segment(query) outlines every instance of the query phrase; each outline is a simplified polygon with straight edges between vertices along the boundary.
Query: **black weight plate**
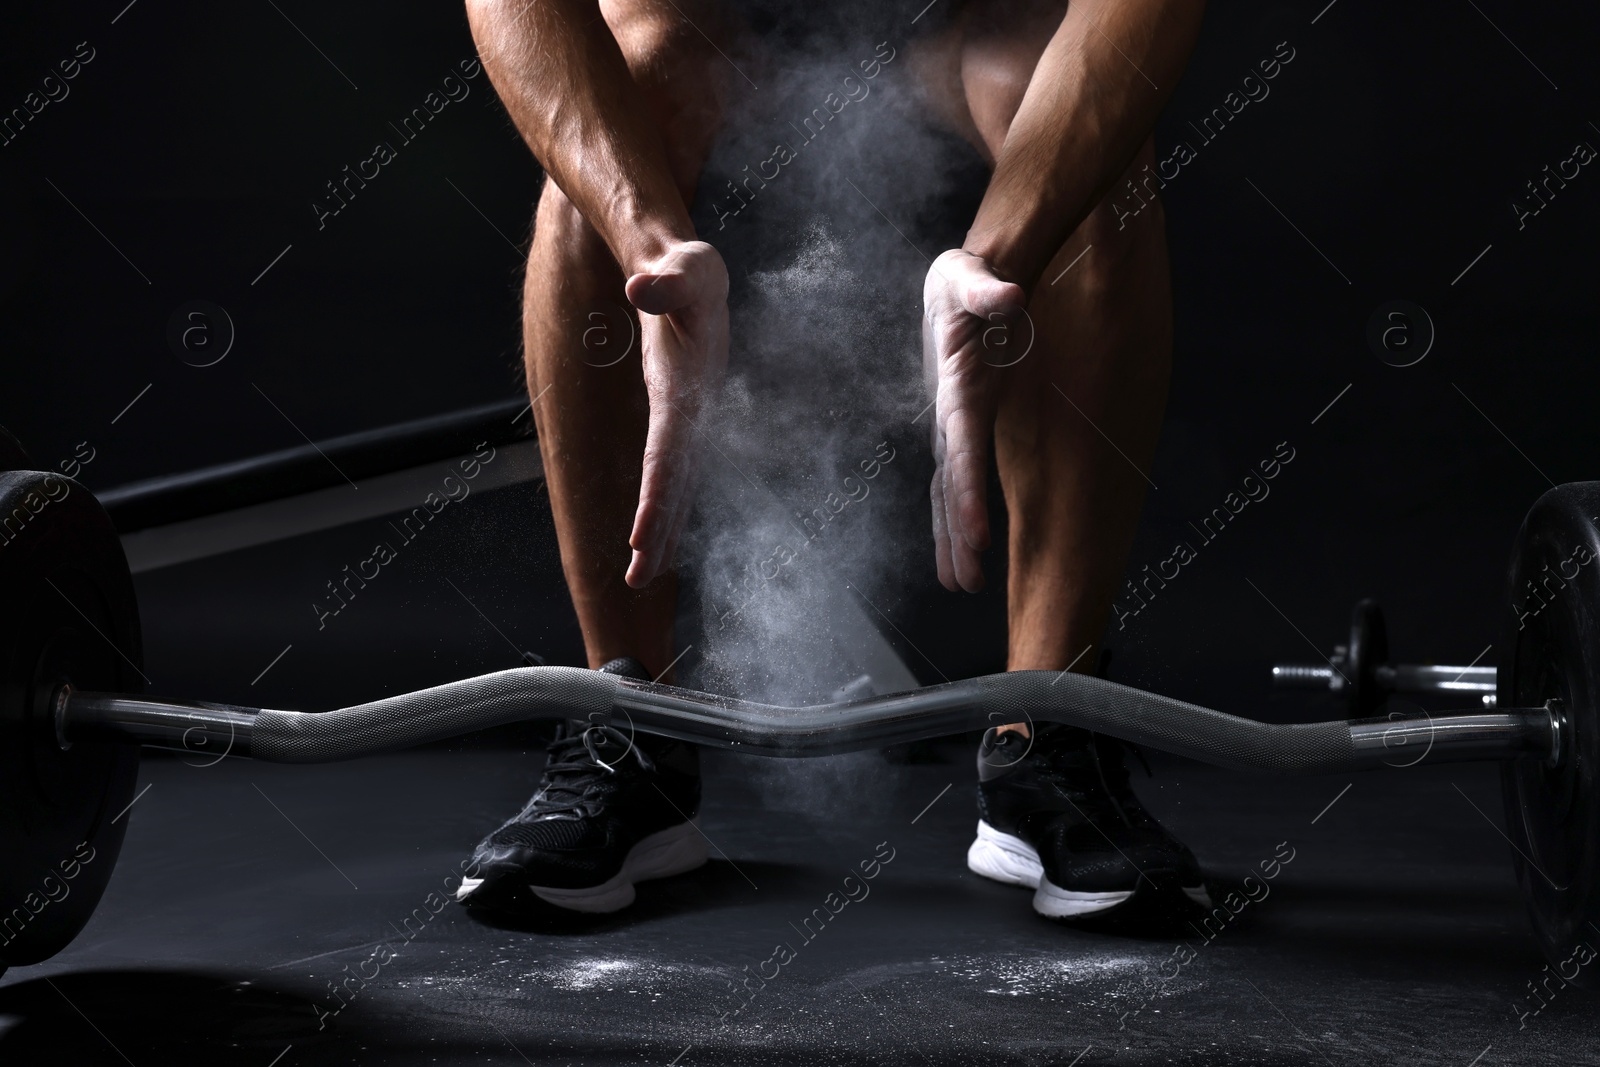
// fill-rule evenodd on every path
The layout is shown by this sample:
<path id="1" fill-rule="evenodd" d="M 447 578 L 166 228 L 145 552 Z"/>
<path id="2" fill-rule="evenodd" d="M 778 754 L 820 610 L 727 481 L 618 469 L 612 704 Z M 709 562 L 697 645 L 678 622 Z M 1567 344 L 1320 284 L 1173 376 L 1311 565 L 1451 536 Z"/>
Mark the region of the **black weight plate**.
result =
<path id="1" fill-rule="evenodd" d="M 1389 656 L 1385 621 L 1377 602 L 1371 599 L 1359 600 L 1353 609 L 1350 637 L 1344 670 L 1349 686 L 1347 694 L 1350 718 L 1372 717 L 1387 695 L 1380 687 L 1376 673 L 1379 666 L 1387 662 Z"/>
<path id="2" fill-rule="evenodd" d="M 133 800 L 138 763 L 137 745 L 79 740 L 64 750 L 57 738 L 51 700 L 62 681 L 86 690 L 138 692 L 142 682 L 140 629 L 134 591 L 120 542 L 103 509 L 85 487 L 61 475 L 32 472 L 0 473 L 0 967 L 43 961 L 69 943 L 90 917 L 111 876 L 128 820 L 122 813 Z"/>
<path id="3" fill-rule="evenodd" d="M 33 469 L 32 461 L 18 439 L 3 427 L 0 427 L 0 472 Z"/>
<path id="4" fill-rule="evenodd" d="M 1509 572 L 1509 623 L 1497 679 L 1498 702 L 1504 707 L 1537 707 L 1558 699 L 1564 710 L 1560 761 L 1555 765 L 1529 759 L 1508 762 L 1501 771 L 1508 833 L 1515 848 L 1513 861 L 1536 935 L 1552 969 L 1574 983 L 1600 987 L 1600 961 L 1584 964 L 1600 947 L 1600 723 L 1595 702 L 1600 698 L 1600 521 L 1600 482 L 1565 484 L 1542 495 L 1525 518 L 1514 549 Z"/>

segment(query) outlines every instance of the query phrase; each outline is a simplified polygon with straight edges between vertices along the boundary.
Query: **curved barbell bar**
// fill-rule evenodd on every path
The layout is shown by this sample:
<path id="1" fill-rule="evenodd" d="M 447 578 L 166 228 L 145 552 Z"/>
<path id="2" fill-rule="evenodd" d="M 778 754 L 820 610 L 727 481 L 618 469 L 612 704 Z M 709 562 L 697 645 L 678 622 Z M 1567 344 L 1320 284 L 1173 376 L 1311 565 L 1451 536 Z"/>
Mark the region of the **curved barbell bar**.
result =
<path id="1" fill-rule="evenodd" d="M 537 719 L 579 719 L 766 757 L 811 757 L 869 749 L 1015 722 L 1068 724 L 1229 769 L 1276 773 L 1304 774 L 1439 762 L 1540 758 L 1553 761 L 1560 756 L 1561 709 L 1556 706 L 1299 724 L 1267 724 L 1084 675 L 1050 671 L 1008 672 L 843 703 L 790 708 L 722 697 L 579 668 L 545 666 L 511 669 L 331 711 L 312 713 L 195 703 L 174 703 L 63 688 L 56 700 L 57 733 L 64 745 L 81 736 L 108 736 L 154 746 L 291 763 L 333 762 L 440 740 L 499 725 Z"/>

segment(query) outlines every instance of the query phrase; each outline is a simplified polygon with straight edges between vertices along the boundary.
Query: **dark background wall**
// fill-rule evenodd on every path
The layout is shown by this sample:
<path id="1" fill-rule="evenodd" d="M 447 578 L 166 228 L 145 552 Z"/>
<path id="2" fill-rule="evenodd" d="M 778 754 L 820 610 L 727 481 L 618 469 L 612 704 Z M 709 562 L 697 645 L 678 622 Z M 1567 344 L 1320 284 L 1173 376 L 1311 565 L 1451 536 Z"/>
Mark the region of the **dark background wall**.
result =
<path id="1" fill-rule="evenodd" d="M 1600 167 L 1590 164 L 1520 229 L 1511 204 L 1581 141 L 1599 147 L 1594 19 L 1578 5 L 1313 3 L 1216 5 L 1157 136 L 1160 155 L 1185 138 L 1199 149 L 1166 190 L 1177 302 L 1177 368 L 1167 424 L 1132 568 L 1155 563 L 1283 440 L 1297 455 L 1271 487 L 1113 639 L 1120 678 L 1199 700 L 1260 695 L 1267 662 L 1329 651 L 1356 596 L 1374 594 L 1388 604 L 1397 654 L 1466 661 L 1500 636 L 1506 549 L 1524 510 L 1550 484 L 1598 476 L 1595 225 L 1600 216 Z M 407 145 L 389 129 L 474 53 L 460 5 L 107 2 L 10 8 L 0 35 L 0 108 L 10 111 L 86 41 L 94 57 L 0 154 L 0 416 L 47 466 L 87 439 L 98 455 L 82 476 L 92 489 L 217 462 L 510 395 L 519 387 L 517 293 L 539 173 L 482 75 Z M 339 635 L 306 639 L 305 602 L 367 537 L 340 533 L 143 578 L 157 686 L 211 685 L 201 696 L 242 699 L 246 680 L 285 643 L 300 641 L 302 654 L 255 691 L 313 704 L 505 665 L 508 652 L 438 580 L 443 563 L 418 564 Z M 573 661 L 578 643 L 561 598 L 543 498 L 529 490 L 458 524 L 453 553 L 516 643 Z M 906 563 L 893 604 L 925 680 L 996 667 L 1004 643 L 996 595 L 968 604 L 935 590 L 926 552 Z M 225 307 L 237 331 L 232 352 L 214 367 L 186 366 L 167 343 L 172 313 L 193 299 Z M 1365 337 L 1374 311 L 1393 299 L 1422 306 L 1436 335 L 1425 359 L 1404 369 L 1384 363 Z M 1295 57 L 1211 144 L 1190 130 L 1284 41 Z M 398 156 L 321 230 L 311 202 L 383 140 Z M 982 181 L 970 160 L 939 215 L 912 232 L 927 247 L 961 228 Z M 358 682 L 328 681 L 355 657 L 366 671 Z M 927 457 L 914 455 L 901 476 L 923 480 Z"/>

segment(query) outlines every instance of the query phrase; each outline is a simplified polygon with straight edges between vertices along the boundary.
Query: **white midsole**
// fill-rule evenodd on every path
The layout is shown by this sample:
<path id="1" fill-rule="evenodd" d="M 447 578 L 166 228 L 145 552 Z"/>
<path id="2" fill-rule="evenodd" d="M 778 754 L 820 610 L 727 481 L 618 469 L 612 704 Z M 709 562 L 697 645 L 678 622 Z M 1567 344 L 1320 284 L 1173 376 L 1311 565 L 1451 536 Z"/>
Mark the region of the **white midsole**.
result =
<path id="1" fill-rule="evenodd" d="M 1109 891 L 1087 892 L 1067 890 L 1053 884 L 1045 876 L 1037 851 L 1018 836 L 1001 832 L 980 818 L 977 828 L 977 834 L 967 853 L 968 868 L 973 872 L 996 881 L 1035 889 L 1033 905 L 1035 911 L 1048 917 L 1058 918 L 1091 914 L 1115 907 L 1133 896 L 1133 891 Z M 1210 898 L 1204 886 L 1182 887 L 1183 894 L 1202 906 L 1210 906 Z"/>
<path id="2" fill-rule="evenodd" d="M 1037 851 L 1020 838 L 997 830 L 981 818 L 977 825 L 977 836 L 968 850 L 967 863 L 970 870 L 982 876 L 1005 883 L 1037 888 L 1043 878 L 1043 869 Z"/>
<path id="3" fill-rule="evenodd" d="M 571 910 L 588 913 L 611 913 L 627 906 L 635 900 L 635 883 L 672 876 L 698 868 L 706 862 L 708 855 L 705 839 L 693 822 L 685 822 L 642 838 L 631 847 L 617 875 L 595 886 L 575 888 L 529 886 L 530 891 L 547 902 Z M 483 884 L 484 878 L 464 878 L 457 892 L 457 900 L 464 900 Z"/>

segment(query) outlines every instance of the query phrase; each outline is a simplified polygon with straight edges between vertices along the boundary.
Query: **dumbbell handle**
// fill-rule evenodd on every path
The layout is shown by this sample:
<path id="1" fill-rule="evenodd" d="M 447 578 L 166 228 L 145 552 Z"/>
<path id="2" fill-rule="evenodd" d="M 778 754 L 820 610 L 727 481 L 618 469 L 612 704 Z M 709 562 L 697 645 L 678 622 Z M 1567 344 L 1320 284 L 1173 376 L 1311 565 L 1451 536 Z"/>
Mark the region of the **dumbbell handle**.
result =
<path id="1" fill-rule="evenodd" d="M 1391 692 L 1465 692 L 1492 694 L 1496 692 L 1496 668 L 1492 666 L 1455 666 L 1451 665 L 1383 664 L 1376 667 L 1375 676 L 1381 690 Z M 1272 669 L 1273 684 L 1281 688 L 1341 690 L 1347 681 L 1333 665 L 1275 665 Z"/>
<path id="2" fill-rule="evenodd" d="M 737 700 L 575 668 L 546 666 L 503 671 L 334 711 L 310 713 L 216 705 L 161 702 L 114 694 L 60 691 L 55 704 L 57 732 L 62 744 L 97 735 L 202 754 L 247 756 L 275 762 L 327 762 L 435 741 L 502 724 L 535 719 L 578 719 L 758 755 L 789 757 L 818 756 L 874 748 L 1016 722 L 1069 724 L 1223 767 L 1276 773 L 1312 773 L 1446 761 L 1553 758 L 1560 748 L 1560 709 L 1540 708 L 1302 724 L 1270 724 L 1232 715 L 1080 674 L 1039 671 L 1009 672 L 834 705 L 788 708 Z"/>

